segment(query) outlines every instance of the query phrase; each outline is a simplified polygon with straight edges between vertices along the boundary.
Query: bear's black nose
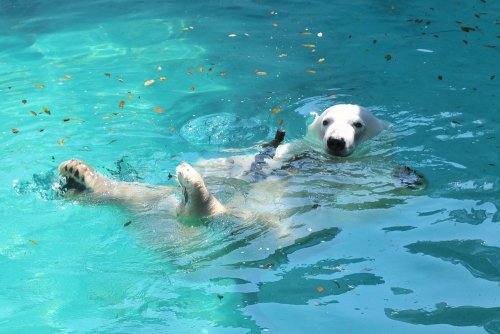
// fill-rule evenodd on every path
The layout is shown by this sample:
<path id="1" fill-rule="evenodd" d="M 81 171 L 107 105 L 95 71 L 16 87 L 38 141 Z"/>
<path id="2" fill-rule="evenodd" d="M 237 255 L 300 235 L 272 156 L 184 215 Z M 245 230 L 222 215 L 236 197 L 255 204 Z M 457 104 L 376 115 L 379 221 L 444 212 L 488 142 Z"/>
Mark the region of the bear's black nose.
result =
<path id="1" fill-rule="evenodd" d="M 327 145 L 328 149 L 334 152 L 339 152 L 345 149 L 346 145 L 346 143 L 344 139 L 342 138 L 337 138 L 329 137 L 327 141 Z"/>

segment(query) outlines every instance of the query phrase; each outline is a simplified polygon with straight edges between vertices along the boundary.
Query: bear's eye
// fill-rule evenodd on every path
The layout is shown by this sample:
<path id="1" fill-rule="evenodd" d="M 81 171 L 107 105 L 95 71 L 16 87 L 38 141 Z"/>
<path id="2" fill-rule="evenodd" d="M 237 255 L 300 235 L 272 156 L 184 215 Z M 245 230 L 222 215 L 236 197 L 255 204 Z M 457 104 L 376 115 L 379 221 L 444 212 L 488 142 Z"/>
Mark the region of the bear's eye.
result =
<path id="1" fill-rule="evenodd" d="M 322 126 L 326 126 L 330 123 L 329 122 L 326 118 L 325 120 L 323 120 L 322 124 L 324 125 Z"/>
<path id="2" fill-rule="evenodd" d="M 358 129 L 363 127 L 363 124 L 360 122 L 355 122 L 352 124 L 355 128 L 359 128 Z"/>

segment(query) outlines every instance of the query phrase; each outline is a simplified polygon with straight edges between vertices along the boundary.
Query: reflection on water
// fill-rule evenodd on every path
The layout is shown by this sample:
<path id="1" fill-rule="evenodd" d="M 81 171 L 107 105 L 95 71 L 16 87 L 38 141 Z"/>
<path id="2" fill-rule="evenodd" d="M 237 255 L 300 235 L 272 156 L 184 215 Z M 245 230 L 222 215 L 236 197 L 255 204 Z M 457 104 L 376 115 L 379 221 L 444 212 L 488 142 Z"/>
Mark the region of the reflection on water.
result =
<path id="1" fill-rule="evenodd" d="M 437 242 L 423 241 L 418 242 L 405 246 L 411 253 L 421 253 L 425 255 L 429 255 L 454 264 L 461 264 L 474 276 L 480 278 L 493 281 L 500 281 L 500 248 L 492 246 L 485 245 L 484 241 L 478 240 L 453 240 L 449 241 L 441 241 Z"/>

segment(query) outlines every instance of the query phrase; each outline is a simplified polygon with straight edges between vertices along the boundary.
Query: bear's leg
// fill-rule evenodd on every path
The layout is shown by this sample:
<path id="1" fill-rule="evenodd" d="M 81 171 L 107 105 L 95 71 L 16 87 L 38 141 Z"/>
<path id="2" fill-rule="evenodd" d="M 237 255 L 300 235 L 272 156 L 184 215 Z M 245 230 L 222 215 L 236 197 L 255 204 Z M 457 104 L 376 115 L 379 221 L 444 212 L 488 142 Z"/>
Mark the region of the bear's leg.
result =
<path id="1" fill-rule="evenodd" d="M 208 191 L 203 178 L 193 167 L 186 163 L 182 163 L 176 168 L 176 172 L 179 184 L 181 185 L 183 198 L 177 210 L 178 215 L 202 217 L 214 216 L 225 212 L 224 206 Z"/>

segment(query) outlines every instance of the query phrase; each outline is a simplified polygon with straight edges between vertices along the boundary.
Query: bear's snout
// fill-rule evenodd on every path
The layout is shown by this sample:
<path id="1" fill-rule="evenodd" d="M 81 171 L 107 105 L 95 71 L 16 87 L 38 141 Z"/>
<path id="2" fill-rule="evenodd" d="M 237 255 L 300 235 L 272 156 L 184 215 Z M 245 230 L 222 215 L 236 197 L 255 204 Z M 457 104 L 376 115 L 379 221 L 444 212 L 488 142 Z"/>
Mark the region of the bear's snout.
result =
<path id="1" fill-rule="evenodd" d="M 343 151 L 344 151 L 346 147 L 346 143 L 344 139 L 345 138 L 339 138 L 329 137 L 327 141 L 327 146 L 329 150 L 335 154 L 339 154 Z"/>

